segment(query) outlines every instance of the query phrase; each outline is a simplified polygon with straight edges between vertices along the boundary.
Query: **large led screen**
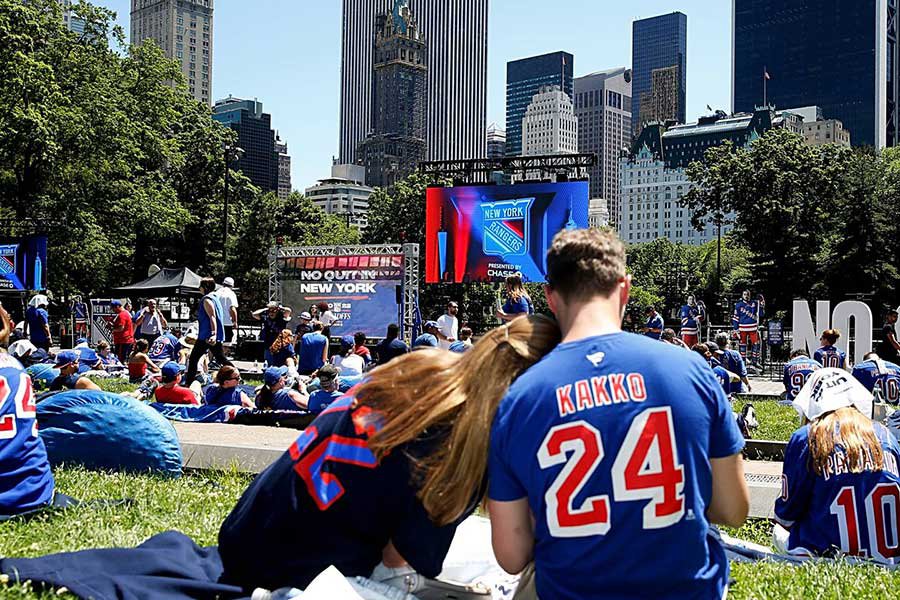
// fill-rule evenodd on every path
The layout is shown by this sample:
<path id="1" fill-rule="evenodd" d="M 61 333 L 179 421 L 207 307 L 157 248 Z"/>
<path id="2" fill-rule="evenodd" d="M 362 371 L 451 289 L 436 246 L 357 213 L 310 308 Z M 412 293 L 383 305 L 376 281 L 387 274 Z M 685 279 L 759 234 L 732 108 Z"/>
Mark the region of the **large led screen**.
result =
<path id="1" fill-rule="evenodd" d="M 427 189 L 426 242 L 426 283 L 451 282 L 498 282 L 510 275 L 520 274 L 525 282 L 544 282 L 546 278 L 545 256 L 554 236 L 562 229 L 588 228 L 589 186 L 587 182 L 567 182 L 563 183 L 525 184 L 507 186 L 477 186 L 446 188 L 431 188 Z"/>

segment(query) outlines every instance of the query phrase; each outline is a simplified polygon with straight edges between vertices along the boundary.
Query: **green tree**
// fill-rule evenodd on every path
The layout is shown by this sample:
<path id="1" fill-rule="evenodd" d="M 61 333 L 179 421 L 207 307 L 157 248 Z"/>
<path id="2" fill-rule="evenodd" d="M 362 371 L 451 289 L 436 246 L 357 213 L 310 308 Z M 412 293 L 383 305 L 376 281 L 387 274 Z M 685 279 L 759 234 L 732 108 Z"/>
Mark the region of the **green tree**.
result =
<path id="1" fill-rule="evenodd" d="M 720 214 L 735 213 L 734 233 L 750 251 L 754 286 L 765 294 L 774 306 L 784 307 L 794 298 L 818 292 L 827 293 L 824 283 L 835 236 L 842 235 L 841 208 L 850 194 L 848 187 L 855 153 L 848 148 L 831 145 L 815 147 L 806 145 L 801 136 L 782 129 L 773 129 L 746 148 L 736 148 L 729 143 L 707 150 L 704 162 L 695 162 L 688 167 L 688 175 L 694 186 L 681 202 L 694 213 L 694 223 L 698 226 Z"/>

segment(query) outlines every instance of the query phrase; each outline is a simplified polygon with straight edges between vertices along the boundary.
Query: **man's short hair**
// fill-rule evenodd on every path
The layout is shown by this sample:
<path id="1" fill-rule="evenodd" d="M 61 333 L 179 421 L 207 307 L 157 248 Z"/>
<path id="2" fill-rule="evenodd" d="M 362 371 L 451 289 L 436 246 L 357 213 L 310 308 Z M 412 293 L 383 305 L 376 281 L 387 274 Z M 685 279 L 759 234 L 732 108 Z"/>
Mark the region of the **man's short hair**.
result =
<path id="1" fill-rule="evenodd" d="M 387 331 L 387 338 L 395 338 L 399 336 L 399 328 L 398 324 L 393 323 L 388 326 Z"/>
<path id="2" fill-rule="evenodd" d="M 879 357 L 880 358 L 876 352 L 872 351 L 865 354 L 863 358 L 865 361 L 872 360 L 879 360 Z"/>
<path id="3" fill-rule="evenodd" d="M 367 337 L 365 333 L 361 331 L 359 331 L 354 334 L 354 341 L 356 345 L 360 346 L 365 344 L 367 340 Z"/>
<path id="4" fill-rule="evenodd" d="M 206 290 L 209 292 L 215 291 L 216 285 L 214 278 L 210 277 L 203 277 L 200 282 L 200 288 Z"/>
<path id="5" fill-rule="evenodd" d="M 324 330 L 324 326 L 322 322 L 320 321 L 313 321 L 311 327 L 312 332 L 322 331 Z"/>
<path id="6" fill-rule="evenodd" d="M 716 344 L 722 349 L 726 349 L 729 343 L 729 338 L 728 334 L 724 333 L 718 333 L 715 338 Z"/>
<path id="7" fill-rule="evenodd" d="M 693 346 L 692 350 L 700 354 L 705 357 L 706 355 L 710 353 L 710 349 L 705 343 L 699 343 Z"/>
<path id="8" fill-rule="evenodd" d="M 661 339 L 668 341 L 673 341 L 675 337 L 675 331 L 670 328 L 665 328 L 661 334 Z"/>
<path id="9" fill-rule="evenodd" d="M 807 350 L 803 349 L 797 349 L 793 351 L 792 351 L 789 358 L 793 359 L 801 356 L 808 357 L 809 357 Z"/>
<path id="10" fill-rule="evenodd" d="M 547 279 L 549 287 L 568 300 L 584 300 L 599 296 L 609 296 L 626 275 L 626 261 L 625 246 L 614 232 L 609 230 L 591 229 L 563 230 L 554 239 L 547 255 Z"/>

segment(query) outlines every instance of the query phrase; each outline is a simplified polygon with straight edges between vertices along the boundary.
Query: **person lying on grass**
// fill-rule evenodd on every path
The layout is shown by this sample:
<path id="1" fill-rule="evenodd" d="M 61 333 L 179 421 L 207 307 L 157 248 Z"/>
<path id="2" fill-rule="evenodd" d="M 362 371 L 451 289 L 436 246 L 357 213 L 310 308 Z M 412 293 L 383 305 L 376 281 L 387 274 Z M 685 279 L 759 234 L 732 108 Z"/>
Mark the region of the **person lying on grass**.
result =
<path id="1" fill-rule="evenodd" d="M 843 368 L 825 368 L 814 372 L 792 403 L 808 422 L 794 433 L 787 446 L 783 468 L 781 497 L 776 500 L 775 513 L 777 522 L 783 529 L 776 527 L 775 542 L 779 550 L 801 555 L 826 556 L 841 554 L 870 558 L 877 562 L 893 565 L 900 564 L 897 534 L 900 529 L 900 479 L 898 475 L 900 447 L 891 433 L 882 425 L 871 420 L 873 396 Z"/>
<path id="2" fill-rule="evenodd" d="M 379 580 L 389 579 L 391 574 L 416 572 L 427 577 L 437 577 L 458 524 L 470 514 L 484 495 L 490 427 L 498 404 L 512 382 L 558 344 L 558 325 L 544 316 L 519 318 L 487 334 L 468 354 L 429 349 L 406 355 L 372 371 L 354 393 L 333 403 L 305 430 L 287 452 L 252 483 L 219 531 L 219 551 L 225 571 L 221 581 L 247 589 L 292 587 L 303 588 L 329 565 L 335 565 L 344 575 L 370 577 L 378 566 Z"/>

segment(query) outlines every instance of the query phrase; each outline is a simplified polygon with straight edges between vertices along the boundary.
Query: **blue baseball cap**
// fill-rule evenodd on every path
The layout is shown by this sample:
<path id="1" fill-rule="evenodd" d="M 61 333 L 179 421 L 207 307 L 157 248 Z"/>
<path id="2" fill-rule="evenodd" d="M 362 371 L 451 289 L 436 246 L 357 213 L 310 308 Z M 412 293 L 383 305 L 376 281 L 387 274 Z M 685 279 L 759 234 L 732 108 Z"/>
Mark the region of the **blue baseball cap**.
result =
<path id="1" fill-rule="evenodd" d="M 430 328 L 428 327 L 438 328 L 438 325 L 436 321 L 426 321 L 424 324 L 424 328 Z"/>
<path id="2" fill-rule="evenodd" d="M 173 361 L 168 361 L 161 369 L 162 380 L 168 382 L 174 381 L 177 376 L 185 370 L 185 366 Z"/>
<path id="3" fill-rule="evenodd" d="M 55 360 L 54 366 L 58 368 L 64 366 L 77 362 L 79 359 L 79 354 L 72 350 L 65 350 L 58 353 Z"/>
<path id="4" fill-rule="evenodd" d="M 355 338 L 351 335 L 346 335 L 341 338 L 341 343 L 342 349 L 346 350 L 351 348 L 355 346 Z"/>
<path id="5" fill-rule="evenodd" d="M 116 299 L 112 300 L 110 304 L 114 307 L 120 307 L 122 306 L 122 302 L 119 300 Z"/>
<path id="6" fill-rule="evenodd" d="M 270 386 L 277 384 L 280 379 L 288 374 L 288 367 L 269 367 L 264 374 L 264 379 L 265 385 Z"/>

